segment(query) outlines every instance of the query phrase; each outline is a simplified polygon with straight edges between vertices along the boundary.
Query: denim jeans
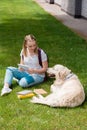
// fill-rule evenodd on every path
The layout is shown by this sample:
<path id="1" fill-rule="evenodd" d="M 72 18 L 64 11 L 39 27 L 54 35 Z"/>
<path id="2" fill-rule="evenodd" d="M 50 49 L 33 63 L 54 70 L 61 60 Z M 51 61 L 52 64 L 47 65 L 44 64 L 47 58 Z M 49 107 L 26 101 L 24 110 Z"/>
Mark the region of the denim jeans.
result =
<path id="1" fill-rule="evenodd" d="M 21 87 L 28 87 L 34 85 L 38 83 L 40 83 L 44 81 L 44 78 L 40 76 L 37 74 L 36 74 L 34 79 L 33 76 L 27 72 L 23 71 L 21 71 L 17 68 L 13 67 L 7 67 L 5 76 L 4 83 L 8 83 L 10 86 L 12 83 L 13 78 L 14 76 L 17 80 L 18 78 L 18 82 Z"/>

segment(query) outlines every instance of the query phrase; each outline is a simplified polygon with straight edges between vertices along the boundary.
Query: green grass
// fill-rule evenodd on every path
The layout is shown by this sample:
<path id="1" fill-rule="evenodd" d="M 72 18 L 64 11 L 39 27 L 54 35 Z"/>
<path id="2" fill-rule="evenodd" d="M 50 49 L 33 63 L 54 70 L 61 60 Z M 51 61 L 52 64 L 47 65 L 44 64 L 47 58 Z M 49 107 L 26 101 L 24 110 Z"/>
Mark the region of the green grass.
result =
<path id="1" fill-rule="evenodd" d="M 37 39 L 39 47 L 43 48 L 46 52 L 48 54 L 49 60 L 49 66 L 52 66 L 56 64 L 62 64 L 68 67 L 76 74 L 77 74 L 81 81 L 84 87 L 86 95 L 87 95 L 87 47 L 87 42 L 62 24 L 36 4 L 33 0 L 3 0 L 1 1 L 0 2 L 0 90 L 2 89 L 5 71 L 6 67 L 9 66 L 17 66 L 17 63 L 19 63 L 20 57 L 20 52 L 22 45 L 23 39 L 25 35 L 31 33 L 35 35 Z M 82 105 L 76 108 L 52 108 L 47 106 L 34 104 L 30 103 L 29 99 L 19 100 L 17 97 L 16 92 L 20 91 L 23 89 L 19 86 L 14 82 L 13 81 L 12 88 L 13 86 L 13 91 L 8 96 L 0 97 L 0 130 L 86 130 L 87 128 L 87 96 L 85 101 Z M 31 87 L 30 89 L 39 88 L 44 88 L 49 93 L 50 89 L 50 85 L 53 83 L 53 79 L 50 79 L 42 84 Z"/>

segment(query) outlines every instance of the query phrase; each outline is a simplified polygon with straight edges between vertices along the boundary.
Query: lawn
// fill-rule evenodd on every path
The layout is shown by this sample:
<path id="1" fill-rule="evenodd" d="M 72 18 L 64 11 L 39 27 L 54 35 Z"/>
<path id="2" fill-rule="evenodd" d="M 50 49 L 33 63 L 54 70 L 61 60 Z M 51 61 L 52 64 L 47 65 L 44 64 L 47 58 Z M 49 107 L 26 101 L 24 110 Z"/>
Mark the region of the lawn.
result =
<path id="1" fill-rule="evenodd" d="M 14 66 L 16 67 L 20 60 L 20 53 L 22 46 L 23 40 L 25 35 L 31 33 L 35 35 L 36 36 L 39 47 L 43 48 L 46 52 L 49 58 L 49 65 L 50 67 L 56 64 L 61 64 L 66 66 L 72 70 L 75 74 L 77 74 L 80 80 L 83 85 L 86 95 L 86 99 L 84 103 L 80 106 L 76 108 L 52 108 L 47 106 L 34 104 L 30 103 L 30 98 L 21 100 L 20 101 L 17 97 L 16 92 L 23 90 L 20 86 L 18 86 L 16 82 L 13 82 L 12 86 L 13 90 L 9 95 L 2 97 L 0 97 L 0 130 L 86 130 L 87 128 L 87 42 L 61 23 L 61 22 L 57 20 L 52 16 L 46 12 L 36 3 L 32 0 L 3 0 L 1 1 L 0 2 L 0 92 L 2 88 L 5 72 L 7 66 Z M 44 88 L 49 94 L 50 90 L 50 86 L 53 82 L 53 79 L 48 79 L 47 81 L 41 84 L 40 84 L 27 89 L 29 89 L 33 90 L 35 88 Z"/>

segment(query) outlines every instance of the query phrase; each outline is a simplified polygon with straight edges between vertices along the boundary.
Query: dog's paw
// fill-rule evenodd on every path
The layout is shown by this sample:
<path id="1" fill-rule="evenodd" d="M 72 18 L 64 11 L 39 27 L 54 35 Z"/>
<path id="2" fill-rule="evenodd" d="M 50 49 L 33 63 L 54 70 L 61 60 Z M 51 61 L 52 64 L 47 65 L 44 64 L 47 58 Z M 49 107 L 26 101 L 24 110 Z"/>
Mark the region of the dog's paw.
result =
<path id="1" fill-rule="evenodd" d="M 35 103 L 39 102 L 38 101 L 38 97 L 34 96 L 30 101 L 30 102 Z"/>
<path id="2" fill-rule="evenodd" d="M 43 99 L 44 97 L 40 94 L 37 95 L 39 99 Z"/>

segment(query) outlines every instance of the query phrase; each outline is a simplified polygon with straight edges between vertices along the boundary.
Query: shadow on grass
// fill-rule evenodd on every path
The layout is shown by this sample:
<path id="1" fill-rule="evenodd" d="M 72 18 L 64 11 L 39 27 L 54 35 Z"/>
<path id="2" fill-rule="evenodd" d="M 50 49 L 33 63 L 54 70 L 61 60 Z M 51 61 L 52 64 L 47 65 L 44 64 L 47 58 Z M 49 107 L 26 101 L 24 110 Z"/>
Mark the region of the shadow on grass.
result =
<path id="1" fill-rule="evenodd" d="M 49 15 L 43 15 L 42 17 L 27 19 L 21 18 L 9 19 L 5 19 L 3 24 L 0 24 L 0 46 L 2 54 L 0 57 L 4 57 L 5 60 L 7 53 L 10 57 L 7 62 L 5 61 L 7 65 L 11 63 L 15 64 L 19 61 L 17 60 L 22 46 L 23 40 L 25 35 L 31 33 L 35 35 L 37 39 L 39 46 L 46 50 L 47 53 L 49 57 L 50 65 L 53 65 L 58 63 L 63 64 L 71 67 L 71 70 L 75 64 L 77 66 L 75 67 L 77 70 L 82 69 L 81 67 L 83 63 L 86 67 L 87 66 L 87 62 L 85 62 L 86 57 L 85 57 L 87 49 L 87 46 L 86 41 L 78 36 L 69 29 L 63 25 L 55 19 L 53 17 L 49 17 Z M 79 68 L 77 62 L 77 61 L 80 63 Z M 82 58 L 84 63 L 79 62 L 82 60 Z M 82 54 L 80 57 L 78 56 L 81 54 Z M 9 55 L 8 53 L 9 51 Z"/>
<path id="2" fill-rule="evenodd" d="M 20 51 L 22 46 L 23 40 L 25 35 L 31 33 L 35 35 L 37 39 L 37 41 L 40 47 L 44 47 L 42 48 L 46 50 L 46 51 L 51 47 L 49 46 L 53 46 L 54 40 L 61 39 L 61 38 L 63 34 L 66 35 L 66 33 L 64 34 L 63 28 L 61 24 L 56 21 L 57 20 L 52 19 L 54 23 L 55 22 L 56 23 L 52 24 L 51 20 L 50 18 L 49 20 L 49 15 L 45 16 L 47 17 L 43 16 L 41 19 L 40 17 L 33 19 L 34 18 L 28 19 L 24 18 L 4 19 L 5 22 L 2 24 L 0 24 L 0 46 L 1 56 L 0 54 L 1 64 L 3 65 L 7 65 L 5 66 L 12 64 L 10 63 L 16 64 L 18 61 Z M 8 56 L 9 56 L 8 61 L 6 61 L 7 57 Z M 51 43 L 52 45 L 49 44 Z M 48 51 L 47 53 L 49 53 Z"/>
<path id="3" fill-rule="evenodd" d="M 69 32 L 68 28 L 67 30 L 67 34 L 65 30 L 64 32 L 64 29 L 66 29 L 66 27 L 64 27 L 61 23 L 56 21 L 55 19 L 55 21 L 51 22 L 52 21 L 48 18 L 50 17 L 45 16 L 47 17 L 45 18 L 42 17 L 40 20 L 39 18 L 35 19 L 24 19 L 20 18 L 16 19 L 18 18 L 12 19 L 5 19 L 5 22 L 2 24 L 0 24 L 0 40 L 4 42 L 3 43 L 7 42 L 7 38 L 9 40 L 15 39 L 13 40 L 21 40 L 22 37 L 23 39 L 25 35 L 31 33 L 35 34 L 37 37 L 38 39 L 38 37 L 41 39 L 42 39 L 45 37 L 41 38 L 43 37 L 40 38 L 41 37 L 39 36 L 44 36 L 48 37 L 46 36 L 54 37 L 58 36 L 59 37 L 63 36 L 66 37 L 68 32 L 68 34 L 70 34 L 70 35 L 74 33 L 70 33 Z M 52 23 L 54 22 L 54 24 Z M 10 46 L 10 43 L 9 44 Z"/>

